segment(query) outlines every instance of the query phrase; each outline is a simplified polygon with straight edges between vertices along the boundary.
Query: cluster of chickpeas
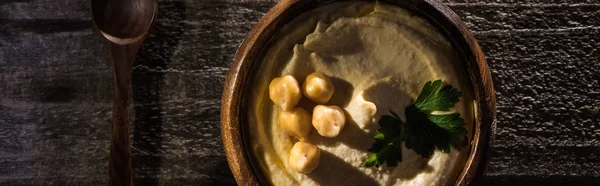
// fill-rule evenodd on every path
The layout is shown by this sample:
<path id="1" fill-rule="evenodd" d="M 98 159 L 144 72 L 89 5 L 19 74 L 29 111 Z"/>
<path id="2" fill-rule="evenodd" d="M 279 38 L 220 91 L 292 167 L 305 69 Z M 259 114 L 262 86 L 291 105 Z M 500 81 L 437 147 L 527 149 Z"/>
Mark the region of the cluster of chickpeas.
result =
<path id="1" fill-rule="evenodd" d="M 320 149 L 314 145 L 305 141 L 314 127 L 321 136 L 332 138 L 337 136 L 344 127 L 346 118 L 344 112 L 340 107 L 333 105 L 329 106 L 323 105 L 330 100 L 334 92 L 334 87 L 329 77 L 320 72 L 316 72 L 309 75 L 303 83 L 301 88 L 298 82 L 293 76 L 289 75 L 273 79 L 269 86 L 269 96 L 271 100 L 283 110 L 279 116 L 279 123 L 285 133 L 299 140 L 292 148 L 288 162 L 290 166 L 294 171 L 302 173 L 308 173 L 318 167 L 320 156 Z M 312 115 L 304 109 L 296 106 L 303 95 L 319 105 L 314 107 Z"/>

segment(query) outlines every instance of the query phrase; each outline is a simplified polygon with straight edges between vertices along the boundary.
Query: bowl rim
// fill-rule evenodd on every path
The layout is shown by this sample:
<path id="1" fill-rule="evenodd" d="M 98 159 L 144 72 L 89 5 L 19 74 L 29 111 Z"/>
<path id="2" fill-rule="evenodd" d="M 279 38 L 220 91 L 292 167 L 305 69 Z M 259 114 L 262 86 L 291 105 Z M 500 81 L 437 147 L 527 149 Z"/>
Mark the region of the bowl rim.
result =
<path id="1" fill-rule="evenodd" d="M 252 67 L 258 66 L 258 61 L 264 49 L 280 28 L 296 16 L 304 12 L 327 3 L 347 1 L 348 0 L 282 0 L 267 12 L 254 26 L 238 49 L 226 78 L 221 106 L 221 135 L 228 163 L 238 185 L 258 185 L 266 183 L 260 169 L 256 168 L 252 153 L 247 147 L 244 132 L 243 99 L 245 87 L 252 72 Z M 477 185 L 483 176 L 489 156 L 492 145 L 496 123 L 496 99 L 491 75 L 484 55 L 476 40 L 463 21 L 447 6 L 436 0 L 413 0 L 409 1 L 395 0 L 379 0 L 384 2 L 410 10 L 434 25 L 450 42 L 463 61 L 464 65 L 467 69 L 477 104 L 475 111 L 476 117 L 470 153 L 464 167 L 454 185 Z"/>

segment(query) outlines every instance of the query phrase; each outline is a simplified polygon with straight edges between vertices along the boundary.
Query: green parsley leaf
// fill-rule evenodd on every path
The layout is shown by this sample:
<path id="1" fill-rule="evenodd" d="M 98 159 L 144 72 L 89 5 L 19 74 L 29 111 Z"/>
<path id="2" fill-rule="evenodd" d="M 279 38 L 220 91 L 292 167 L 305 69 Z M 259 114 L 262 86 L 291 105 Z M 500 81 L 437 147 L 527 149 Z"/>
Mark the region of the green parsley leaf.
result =
<path id="1" fill-rule="evenodd" d="M 446 153 L 450 153 L 450 144 L 456 148 L 459 149 L 466 145 L 466 136 L 467 132 L 464 126 L 464 122 L 459 113 L 435 115 L 426 112 L 422 112 L 413 105 L 411 105 L 406 109 L 407 121 L 405 126 L 403 135 L 405 140 L 405 145 L 408 149 L 412 149 L 423 157 L 428 158 L 433 154 L 433 150 L 436 148 L 442 152 Z"/>
<path id="2" fill-rule="evenodd" d="M 388 166 L 396 166 L 398 162 L 402 162 L 401 149 L 401 134 L 404 126 L 404 124 L 395 113 L 392 112 L 393 116 L 383 115 L 379 121 L 380 128 L 376 131 L 374 136 L 375 142 L 372 147 L 367 151 L 371 152 L 368 158 L 362 165 L 368 167 L 373 166 L 377 167 L 381 166 L 386 161 Z"/>
<path id="3" fill-rule="evenodd" d="M 392 112 L 393 116 L 385 115 L 379 120 L 380 129 L 378 129 L 374 136 L 375 142 L 369 150 L 370 153 L 363 165 L 367 167 L 373 166 L 378 167 L 385 163 L 389 166 L 396 166 L 398 162 L 402 162 L 401 143 L 405 142 L 406 148 L 414 150 L 418 154 L 425 158 L 429 158 L 433 153 L 436 148 L 444 153 L 449 153 L 452 146 L 459 149 L 467 145 L 467 131 L 464 126 L 464 122 L 459 113 L 445 114 L 432 114 L 431 111 L 449 111 L 455 104 L 459 102 L 462 95 L 460 91 L 449 85 L 442 86 L 442 80 L 428 81 L 424 86 L 414 103 L 405 108 L 406 123 L 402 122 L 396 114 Z"/>
<path id="4" fill-rule="evenodd" d="M 447 111 L 460 101 L 460 97 L 463 96 L 461 92 L 449 85 L 442 87 L 442 80 L 437 80 L 432 82 L 430 81 L 425 84 L 422 90 L 417 98 L 413 104 L 421 111 L 435 111 L 433 110 L 442 111 Z"/>
<path id="5" fill-rule="evenodd" d="M 445 129 L 450 135 L 449 141 L 451 145 L 458 149 L 459 149 L 467 145 L 467 131 L 464 125 L 464 120 L 461 118 L 459 113 L 454 113 L 452 114 L 435 115 L 429 114 L 428 116 L 429 120 L 436 124 L 438 126 Z"/>

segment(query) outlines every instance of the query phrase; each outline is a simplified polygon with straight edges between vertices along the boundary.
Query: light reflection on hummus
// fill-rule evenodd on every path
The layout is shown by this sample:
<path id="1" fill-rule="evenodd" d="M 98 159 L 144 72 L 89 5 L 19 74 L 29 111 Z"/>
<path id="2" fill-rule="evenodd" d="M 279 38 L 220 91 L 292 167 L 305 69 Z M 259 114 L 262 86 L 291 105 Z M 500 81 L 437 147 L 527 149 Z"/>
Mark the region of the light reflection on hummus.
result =
<path id="1" fill-rule="evenodd" d="M 472 96 L 466 74 L 456 53 L 447 40 L 436 29 L 423 19 L 404 9 L 391 5 L 362 2 L 346 2 L 327 5 L 303 14 L 295 19 L 279 32 L 267 50 L 265 56 L 252 80 L 249 97 L 248 117 L 252 150 L 268 180 L 274 185 L 288 185 L 292 184 L 313 185 L 452 185 L 464 165 L 469 147 L 460 151 L 453 149 L 448 155 L 438 151 L 429 159 L 424 159 L 412 151 L 403 147 L 403 162 L 395 167 L 366 168 L 360 166 L 367 156 L 367 151 L 373 143 L 372 136 L 378 127 L 377 119 L 391 111 L 397 112 L 404 121 L 404 108 L 414 100 L 425 82 L 440 79 L 460 89 L 463 93 L 463 97 L 453 110 L 460 113 L 465 120 L 471 137 L 472 119 Z M 345 110 L 348 122 L 338 136 L 334 138 L 321 137 L 314 129 L 307 141 L 318 146 L 321 150 L 321 162 L 318 168 L 306 175 L 292 171 L 286 163 L 295 139 L 285 134 L 278 124 L 277 116 L 280 111 L 268 98 L 268 84 L 275 77 L 291 74 L 301 83 L 307 75 L 315 71 L 324 73 L 331 77 L 336 90 L 328 105 L 338 105 Z M 299 105 L 311 112 L 315 104 L 303 97 Z"/>

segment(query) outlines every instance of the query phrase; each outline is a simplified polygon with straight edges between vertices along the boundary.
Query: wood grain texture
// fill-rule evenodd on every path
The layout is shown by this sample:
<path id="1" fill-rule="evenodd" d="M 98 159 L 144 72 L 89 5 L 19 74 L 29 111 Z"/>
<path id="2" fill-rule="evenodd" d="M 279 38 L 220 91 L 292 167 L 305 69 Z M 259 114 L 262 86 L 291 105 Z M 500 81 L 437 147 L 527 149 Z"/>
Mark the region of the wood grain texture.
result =
<path id="1" fill-rule="evenodd" d="M 485 54 L 493 76 L 498 104 L 498 123 L 493 152 L 484 181 L 488 185 L 600 185 L 600 112 L 600 21 L 597 14 L 600 10 L 600 0 L 462 0 L 444 2 L 454 10 L 474 33 Z M 0 0 L 0 185 L 106 185 L 112 87 L 109 61 L 101 39 L 92 30 L 90 7 L 88 0 L 47 1 L 39 0 Z M 140 185 L 235 185 L 225 159 L 220 137 L 219 108 L 224 79 L 237 48 L 248 31 L 275 2 L 263 0 L 236 1 L 232 0 L 217 0 L 191 1 L 160 1 L 157 20 L 137 57 L 133 78 L 134 112 L 132 147 L 135 181 Z"/>

